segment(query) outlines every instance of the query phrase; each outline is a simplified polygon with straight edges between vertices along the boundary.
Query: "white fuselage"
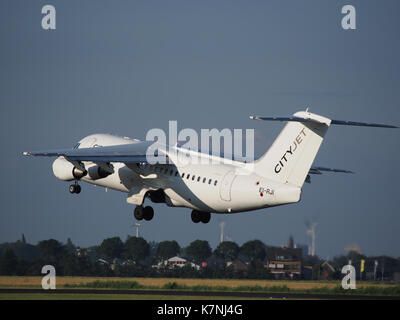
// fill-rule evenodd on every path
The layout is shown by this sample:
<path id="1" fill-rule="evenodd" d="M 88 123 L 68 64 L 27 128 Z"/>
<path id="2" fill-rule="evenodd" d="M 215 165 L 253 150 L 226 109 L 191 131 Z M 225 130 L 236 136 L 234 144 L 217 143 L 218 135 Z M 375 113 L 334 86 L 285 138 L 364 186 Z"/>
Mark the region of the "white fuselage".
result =
<path id="1" fill-rule="evenodd" d="M 112 163 L 113 173 L 104 178 L 93 179 L 89 174 L 80 180 L 96 185 L 128 193 L 127 202 L 138 205 L 142 204 L 147 191 L 163 190 L 165 194 L 165 202 L 168 206 L 185 207 L 205 212 L 224 213 L 230 213 L 254 210 L 267 207 L 296 202 L 300 201 L 301 188 L 273 181 L 259 175 L 252 171 L 253 164 L 234 161 L 227 161 L 219 157 L 211 156 L 175 147 L 174 152 L 165 151 L 173 164 L 134 164 Z M 97 134 L 86 137 L 80 141 L 79 148 L 84 148 L 134 143 L 138 140 L 118 137 L 106 134 Z M 61 157 L 53 163 L 53 171 L 57 178 L 64 180 L 74 180 L 70 173 L 74 165 Z M 192 157 L 200 155 L 208 159 L 206 162 L 190 163 L 179 161 L 180 157 Z M 82 162 L 86 169 L 90 172 L 90 168 L 98 165 L 92 162 Z"/>

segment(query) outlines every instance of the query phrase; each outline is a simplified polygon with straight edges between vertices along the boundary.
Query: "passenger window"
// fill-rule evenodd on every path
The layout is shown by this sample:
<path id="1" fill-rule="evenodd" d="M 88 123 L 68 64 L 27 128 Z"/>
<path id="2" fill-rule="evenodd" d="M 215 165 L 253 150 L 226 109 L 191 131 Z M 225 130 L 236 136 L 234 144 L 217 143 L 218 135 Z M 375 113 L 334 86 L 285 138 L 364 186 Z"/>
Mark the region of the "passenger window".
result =
<path id="1" fill-rule="evenodd" d="M 200 176 L 197 178 L 197 182 L 199 182 L 201 178 Z"/>
<path id="2" fill-rule="evenodd" d="M 187 177 L 185 178 L 189 179 L 190 178 L 190 174 L 187 174 Z"/>
<path id="3" fill-rule="evenodd" d="M 209 179 L 208 184 L 211 184 L 212 180 L 213 179 Z"/>
<path id="4" fill-rule="evenodd" d="M 196 180 L 195 179 L 195 175 L 192 176 L 192 181 Z"/>
<path id="5" fill-rule="evenodd" d="M 203 178 L 203 183 L 207 182 L 206 181 L 206 178 Z"/>
<path id="6" fill-rule="evenodd" d="M 185 173 L 182 173 L 182 178 L 184 178 Z"/>
<path id="7" fill-rule="evenodd" d="M 218 185 L 217 184 L 217 180 L 214 181 L 214 186 Z"/>

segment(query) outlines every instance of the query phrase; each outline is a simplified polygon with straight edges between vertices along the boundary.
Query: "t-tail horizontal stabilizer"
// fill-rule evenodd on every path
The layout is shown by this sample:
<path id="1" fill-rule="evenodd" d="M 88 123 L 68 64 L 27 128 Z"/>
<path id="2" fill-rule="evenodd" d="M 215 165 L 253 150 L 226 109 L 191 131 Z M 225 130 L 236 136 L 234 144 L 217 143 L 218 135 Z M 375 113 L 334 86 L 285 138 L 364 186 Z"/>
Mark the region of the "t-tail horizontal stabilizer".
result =
<path id="1" fill-rule="evenodd" d="M 332 168 L 312 166 L 310 169 L 308 174 L 305 180 L 306 183 L 311 183 L 311 178 L 310 174 L 315 174 L 320 175 L 324 172 L 344 173 L 353 174 L 354 174 L 354 172 L 349 170 Z"/>
<path id="2" fill-rule="evenodd" d="M 299 117 L 295 116 L 289 117 L 268 117 L 250 116 L 250 119 L 254 120 L 275 121 L 295 122 L 308 123 L 324 123 L 314 119 L 313 119 L 305 117 Z M 340 120 L 330 119 L 330 121 L 329 125 L 337 125 L 360 126 L 371 127 L 390 128 L 400 128 L 399 126 L 375 123 L 359 122 L 354 121 Z"/>
<path id="3" fill-rule="evenodd" d="M 250 119 L 256 120 L 275 121 L 283 121 L 287 123 L 268 151 L 262 156 L 254 162 L 256 173 L 260 175 L 281 183 L 288 184 L 301 188 L 304 182 L 310 182 L 309 174 L 319 174 L 323 171 L 351 173 L 346 170 L 342 170 L 320 167 L 311 167 L 326 133 L 330 125 L 343 125 L 373 127 L 390 128 L 398 128 L 397 126 L 384 124 L 349 121 L 337 120 L 333 120 L 307 111 L 300 111 L 288 117 L 268 117 L 250 116 Z"/>

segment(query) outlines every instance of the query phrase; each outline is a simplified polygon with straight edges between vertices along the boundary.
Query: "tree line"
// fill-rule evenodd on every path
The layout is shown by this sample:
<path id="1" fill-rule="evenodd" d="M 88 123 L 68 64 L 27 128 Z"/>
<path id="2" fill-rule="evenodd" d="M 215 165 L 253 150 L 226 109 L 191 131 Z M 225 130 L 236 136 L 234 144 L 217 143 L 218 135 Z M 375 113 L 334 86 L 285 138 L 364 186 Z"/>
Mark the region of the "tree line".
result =
<path id="1" fill-rule="evenodd" d="M 192 242 L 186 247 L 181 247 L 177 241 L 148 242 L 140 237 L 128 237 L 124 242 L 118 237 L 112 237 L 103 240 L 100 245 L 82 249 L 74 245 L 69 238 L 65 245 L 54 239 L 40 241 L 37 245 L 33 245 L 19 242 L 0 244 L 0 275 L 41 275 L 42 266 L 49 264 L 56 268 L 57 275 L 80 276 L 145 276 L 198 277 L 264 277 L 268 276 L 262 266 L 262 261 L 265 256 L 265 245 L 259 240 L 249 241 L 240 246 L 233 242 L 227 241 L 222 243 L 213 251 L 208 241 L 196 240 Z M 161 265 L 158 269 L 153 266 L 175 256 L 181 256 L 198 265 L 203 267 L 198 270 L 188 265 L 183 267 L 171 268 Z M 250 262 L 249 269 L 246 274 L 232 270 L 226 267 L 226 262 L 239 258 Z M 201 264 L 207 260 L 207 267 Z"/>
<path id="2" fill-rule="evenodd" d="M 118 237 L 112 237 L 103 240 L 100 245 L 87 248 L 80 248 L 74 245 L 70 239 L 64 244 L 54 239 L 40 241 L 37 245 L 28 244 L 20 241 L 13 243 L 0 244 L 0 275 L 41 275 L 41 270 L 44 265 L 53 265 L 56 269 L 57 275 L 74 276 L 107 276 L 130 277 L 189 277 L 271 279 L 275 277 L 264 267 L 268 248 L 261 240 L 250 240 L 240 246 L 234 242 L 230 241 L 221 242 L 213 251 L 208 241 L 202 240 L 195 240 L 186 247 L 182 247 L 175 241 L 149 242 L 140 237 L 128 237 L 124 242 Z M 337 256 L 329 262 L 336 268 L 336 273 L 331 274 L 331 278 L 341 278 L 340 270 L 351 258 L 354 263 L 366 258 L 367 266 L 374 262 L 374 258 L 370 258 L 351 251 L 348 255 Z M 311 266 L 313 270 L 312 279 L 320 279 L 322 265 L 324 261 L 316 256 L 312 257 L 308 256 L 302 258 L 303 266 Z M 175 256 L 180 256 L 195 264 L 201 268 L 195 268 L 189 265 L 172 268 L 161 263 Z M 386 274 L 400 269 L 400 259 L 386 257 Z M 226 264 L 239 259 L 246 265 L 245 270 Z"/>

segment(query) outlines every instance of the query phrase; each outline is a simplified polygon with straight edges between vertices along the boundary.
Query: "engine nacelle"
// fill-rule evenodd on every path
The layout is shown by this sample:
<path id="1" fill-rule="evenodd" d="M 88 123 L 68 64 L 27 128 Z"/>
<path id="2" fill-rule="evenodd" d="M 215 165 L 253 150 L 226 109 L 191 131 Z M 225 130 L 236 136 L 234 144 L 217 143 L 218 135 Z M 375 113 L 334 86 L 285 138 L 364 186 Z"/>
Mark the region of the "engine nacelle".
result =
<path id="1" fill-rule="evenodd" d="M 77 168 L 71 163 L 64 158 L 63 157 L 59 157 L 54 161 L 52 166 L 53 172 L 56 177 L 61 180 L 66 181 L 78 180 L 87 175 L 87 171 L 85 170 L 82 171 L 81 169 Z"/>
<path id="2" fill-rule="evenodd" d="M 100 179 L 105 178 L 111 174 L 113 174 L 100 166 L 96 165 L 91 167 L 88 170 L 88 177 L 92 180 L 96 180 Z"/>

